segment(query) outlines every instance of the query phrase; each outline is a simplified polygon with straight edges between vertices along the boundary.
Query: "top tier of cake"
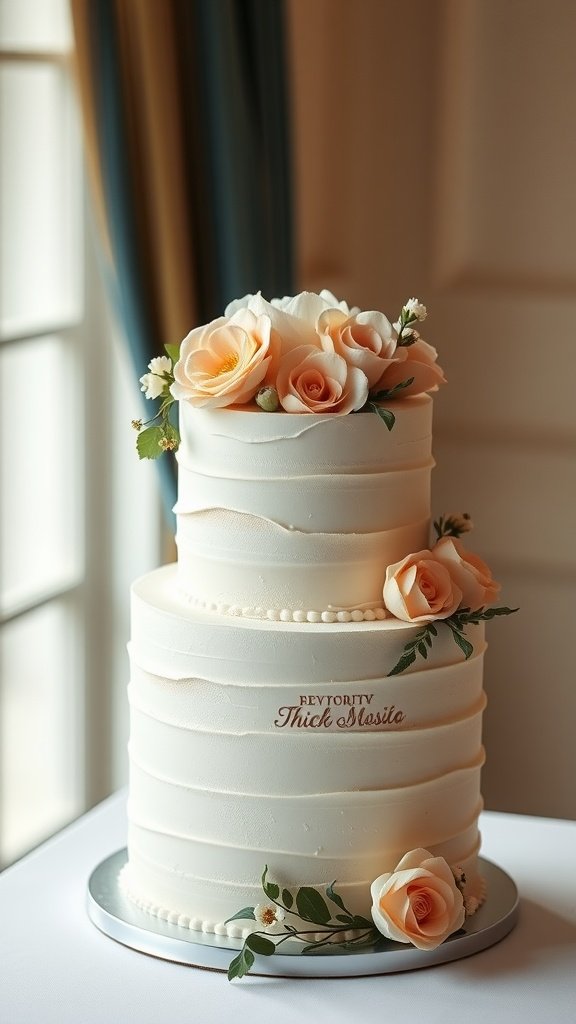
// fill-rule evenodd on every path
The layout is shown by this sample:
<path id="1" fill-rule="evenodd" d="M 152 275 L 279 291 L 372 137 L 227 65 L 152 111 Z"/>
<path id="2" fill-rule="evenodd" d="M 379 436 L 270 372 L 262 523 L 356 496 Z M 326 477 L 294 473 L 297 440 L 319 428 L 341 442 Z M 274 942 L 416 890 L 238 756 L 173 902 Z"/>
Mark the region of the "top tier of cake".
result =
<path id="1" fill-rule="evenodd" d="M 424 395 L 387 403 L 397 419 L 391 432 L 377 415 L 369 411 L 347 416 L 268 413 L 251 409 L 196 409 L 185 401 L 180 404 L 179 492 L 177 506 L 178 586 L 194 603 L 222 613 L 297 621 L 345 621 L 383 617 L 382 590 L 387 566 L 427 546 L 429 537 L 432 399 Z"/>

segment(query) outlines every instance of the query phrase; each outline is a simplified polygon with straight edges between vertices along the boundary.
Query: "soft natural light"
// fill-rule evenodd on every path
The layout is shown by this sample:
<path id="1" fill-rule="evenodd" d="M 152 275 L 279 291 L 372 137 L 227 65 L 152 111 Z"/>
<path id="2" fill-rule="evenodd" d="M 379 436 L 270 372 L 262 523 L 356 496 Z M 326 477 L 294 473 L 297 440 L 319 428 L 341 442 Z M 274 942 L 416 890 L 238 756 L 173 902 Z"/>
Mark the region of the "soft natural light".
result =
<path id="1" fill-rule="evenodd" d="M 78 319 L 81 312 L 81 253 L 77 250 L 81 240 L 77 228 L 81 213 L 81 195 L 78 187 L 80 148 L 70 108 L 72 101 L 69 77 L 60 64 L 26 62 L 11 62 L 0 68 L 0 149 L 2 153 L 2 173 L 0 177 L 0 257 L 3 269 L 0 278 L 0 330 L 3 337 L 42 330 L 46 325 L 64 324 Z"/>
<path id="2" fill-rule="evenodd" d="M 2 757 L 0 777 L 0 804 L 3 812 L 0 845 L 0 859 L 8 863 L 59 827 L 78 811 L 81 781 L 77 771 L 77 731 L 74 720 L 78 653 L 76 646 L 78 611 L 73 601 L 64 599 L 43 607 L 7 625 L 3 630 L 0 650 L 3 666 L 3 712 L 0 731 Z"/>
<path id="3" fill-rule="evenodd" d="M 0 4 L 0 45 L 6 50 L 45 50 L 58 51 L 70 49 L 71 44 L 71 28 L 69 8 L 67 0 L 3 0 Z"/>
<path id="4" fill-rule="evenodd" d="M 3 512 L 0 523 L 2 578 L 0 594 L 0 608 L 7 612 L 69 584 L 82 582 L 83 570 L 80 523 L 82 496 L 77 487 L 79 457 L 78 430 L 78 358 L 70 339 L 47 337 L 7 346 L 3 355 L 0 382 L 0 433 L 4 440 L 4 449 L 0 464 L 0 486 L 3 496 Z M 13 384 L 18 381 L 26 381 L 24 409 L 22 405 L 23 392 Z"/>
<path id="5" fill-rule="evenodd" d="M 141 413 L 137 376 L 114 332 L 98 263 L 98 241 L 87 202 L 79 113 L 69 57 L 72 40 L 68 0 L 0 0 L 0 535 L 0 870 L 126 780 L 126 687 L 130 580 L 158 563 L 160 536 L 156 467 L 139 465 L 130 420 Z"/>

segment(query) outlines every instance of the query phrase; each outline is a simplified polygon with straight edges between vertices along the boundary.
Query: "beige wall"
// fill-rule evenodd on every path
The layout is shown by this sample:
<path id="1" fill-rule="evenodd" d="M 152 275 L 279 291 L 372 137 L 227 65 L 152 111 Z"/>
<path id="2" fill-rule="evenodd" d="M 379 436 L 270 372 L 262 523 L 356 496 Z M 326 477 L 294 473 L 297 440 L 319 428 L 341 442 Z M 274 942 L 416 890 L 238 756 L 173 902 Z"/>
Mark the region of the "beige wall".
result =
<path id="1" fill-rule="evenodd" d="M 468 510 L 478 525 L 471 540 L 503 583 L 503 601 L 521 606 L 520 614 L 489 626 L 484 791 L 488 808 L 576 818 L 576 640 L 576 392 L 576 63 L 572 54 L 576 30 L 576 2 L 563 0 L 289 0 L 296 157 L 299 286 L 315 289 L 327 286 L 354 303 L 395 314 L 408 296 L 419 295 L 431 311 L 424 336 L 437 346 L 450 383 L 436 401 L 434 511 Z"/>

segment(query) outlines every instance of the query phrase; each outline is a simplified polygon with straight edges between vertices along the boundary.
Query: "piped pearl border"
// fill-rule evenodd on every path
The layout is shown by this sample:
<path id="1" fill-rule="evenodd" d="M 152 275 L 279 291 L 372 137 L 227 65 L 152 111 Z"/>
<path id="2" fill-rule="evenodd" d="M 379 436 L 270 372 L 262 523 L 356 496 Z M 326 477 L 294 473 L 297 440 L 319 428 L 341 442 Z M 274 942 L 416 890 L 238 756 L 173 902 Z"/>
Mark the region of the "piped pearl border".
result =
<path id="1" fill-rule="evenodd" d="M 215 613 L 220 615 L 273 621 L 303 623 L 344 623 L 383 620 L 389 615 L 384 607 L 348 610 L 344 609 L 309 610 L 299 609 L 271 609 L 222 603 L 207 602 L 189 595 L 185 591 L 181 591 L 182 595 L 192 606 L 203 611 Z"/>
<path id="2" fill-rule="evenodd" d="M 119 887 L 126 897 L 141 910 L 157 918 L 193 931 L 242 939 L 246 938 L 254 929 L 254 925 L 250 926 L 242 925 L 237 921 L 226 924 L 222 922 L 211 922 L 199 917 L 193 917 L 168 909 L 135 894 L 131 889 L 129 883 L 129 864 L 125 864 L 119 874 Z"/>
<path id="3" fill-rule="evenodd" d="M 119 887 L 126 897 L 141 910 L 169 923 L 194 931 L 237 939 L 244 939 L 259 927 L 256 923 L 242 925 L 240 921 L 220 922 L 211 922 L 199 917 L 191 917 L 176 911 L 172 911 L 134 894 L 129 885 L 129 864 L 125 864 L 118 876 Z M 357 934 L 353 929 L 340 934 L 340 941 L 344 941 L 353 937 Z M 310 939 L 324 937 L 319 933 L 310 933 Z"/>

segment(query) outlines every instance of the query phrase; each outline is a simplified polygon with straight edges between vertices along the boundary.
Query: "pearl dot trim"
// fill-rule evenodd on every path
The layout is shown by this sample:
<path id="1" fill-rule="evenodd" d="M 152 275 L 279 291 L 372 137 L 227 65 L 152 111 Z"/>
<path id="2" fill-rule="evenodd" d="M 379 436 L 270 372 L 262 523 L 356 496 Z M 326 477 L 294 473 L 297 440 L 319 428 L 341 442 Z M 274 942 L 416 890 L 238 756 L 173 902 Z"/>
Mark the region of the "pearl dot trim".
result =
<path id="1" fill-rule="evenodd" d="M 219 615 L 239 617 L 251 619 L 266 619 L 273 622 L 318 623 L 355 623 L 381 621 L 388 617 L 385 607 L 379 607 L 363 609 L 343 609 L 329 608 L 321 610 L 313 609 L 308 610 L 283 608 L 279 609 L 265 609 L 261 607 L 230 605 L 223 603 L 205 602 L 182 592 L 189 604 L 203 611 L 214 612 Z"/>

